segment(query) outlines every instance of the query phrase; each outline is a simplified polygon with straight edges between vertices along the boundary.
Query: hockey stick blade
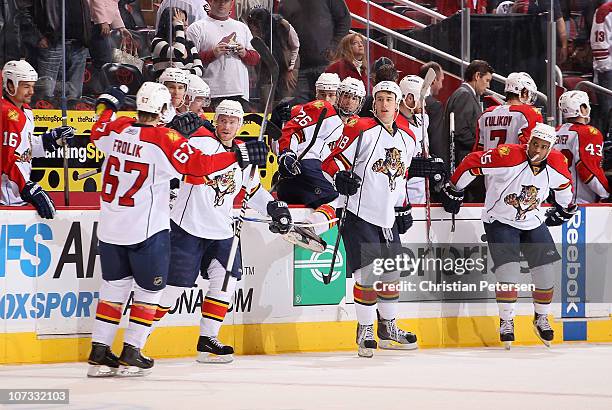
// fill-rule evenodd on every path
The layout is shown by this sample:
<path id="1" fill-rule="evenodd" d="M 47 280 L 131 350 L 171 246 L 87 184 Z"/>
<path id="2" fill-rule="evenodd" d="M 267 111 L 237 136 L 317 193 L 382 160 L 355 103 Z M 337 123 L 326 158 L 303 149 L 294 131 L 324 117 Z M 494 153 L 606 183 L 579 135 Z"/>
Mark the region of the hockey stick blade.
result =
<path id="1" fill-rule="evenodd" d="M 338 250 L 345 219 L 348 211 L 347 210 L 349 199 L 349 195 L 346 195 L 346 197 L 341 219 L 338 223 L 338 231 L 336 241 L 332 255 L 332 258 L 330 264 L 330 269 L 328 273 L 322 275 L 323 283 L 327 285 L 330 284 L 333 271 Z M 359 134 L 356 147 L 354 158 L 350 168 L 351 173 L 354 170 L 356 161 L 357 161 L 360 150 L 361 144 L 363 137 L 363 129 Z"/>
<path id="2" fill-rule="evenodd" d="M 258 140 L 261 141 L 267 126 L 271 103 L 273 99 L 278 81 L 279 75 L 279 67 L 270 50 L 261 38 L 255 36 L 251 41 L 251 45 L 259 54 L 261 58 L 261 62 L 268 68 L 271 76 L 271 87 L 267 98 Z M 251 192 L 250 186 L 255 176 L 258 171 L 258 167 L 249 165 L 250 169 L 249 177 L 243 181 L 243 185 L 245 192 L 242 202 L 239 215 L 235 225 L 234 235 L 230 252 L 226 266 L 226 272 L 222 288 L 226 292 L 233 267 L 235 257 L 240 239 L 241 231 L 246 213 L 246 208 L 251 196 Z"/>
<path id="3" fill-rule="evenodd" d="M 427 95 L 428 92 L 432 84 L 436 77 L 436 74 L 434 69 L 433 68 L 429 68 L 424 79 L 422 87 L 420 93 L 420 97 L 421 101 L 423 101 Z"/>
<path id="4" fill-rule="evenodd" d="M 82 180 L 89 177 L 101 172 L 101 168 L 98 168 L 91 170 L 78 175 L 77 180 Z"/>

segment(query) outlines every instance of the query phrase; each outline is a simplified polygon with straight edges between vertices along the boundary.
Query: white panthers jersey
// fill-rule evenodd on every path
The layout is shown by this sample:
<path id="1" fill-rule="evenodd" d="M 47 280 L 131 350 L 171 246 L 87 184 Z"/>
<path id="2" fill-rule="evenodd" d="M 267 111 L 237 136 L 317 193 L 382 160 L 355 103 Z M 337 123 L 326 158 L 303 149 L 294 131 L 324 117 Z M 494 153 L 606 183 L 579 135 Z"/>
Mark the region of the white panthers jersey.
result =
<path id="1" fill-rule="evenodd" d="M 544 210 L 540 205 L 546 200 L 551 189 L 555 191 L 555 201 L 566 209 L 572 201 L 572 192 L 571 177 L 565 157 L 558 151 L 552 150 L 544 164 L 538 167 L 529 165 L 526 151 L 527 145 L 513 145 L 502 145 L 490 150 L 473 152 L 464 158 L 451 178 L 451 183 L 462 190 L 479 175 L 484 175 L 487 188 L 482 220 L 487 223 L 498 221 L 522 230 L 531 230 L 541 225 L 545 221 Z"/>
<path id="2" fill-rule="evenodd" d="M 397 120 L 398 124 L 405 124 L 414 134 L 416 142 L 415 157 L 423 157 L 422 148 L 423 134 L 428 142 L 428 136 L 427 132 L 429 124 L 429 118 L 427 114 L 424 114 L 423 120 L 421 120 L 421 115 L 417 114 L 415 117 L 415 124 L 410 122 L 401 113 Z M 425 204 L 426 200 L 426 195 L 425 178 L 419 177 L 413 177 L 408 180 L 407 185 L 408 197 L 411 204 Z M 422 124 L 426 124 L 423 127 Z"/>
<path id="3" fill-rule="evenodd" d="M 347 209 L 360 218 L 374 225 L 384 228 L 392 228 L 395 221 L 394 207 L 405 205 L 407 199 L 406 186 L 408 170 L 416 149 L 415 137 L 411 131 L 402 127 L 394 125 L 393 135 L 374 118 L 350 119 L 344 128 L 343 134 L 330 156 L 323 161 L 322 170 L 333 179 L 338 170 L 349 170 L 354 159 L 360 132 L 364 131 L 359 151 L 353 171 L 363 180 L 356 194 L 349 197 Z"/>
<path id="4" fill-rule="evenodd" d="M 171 218 L 174 222 L 191 235 L 208 239 L 226 239 L 233 237 L 233 222 L 232 213 L 234 200 L 239 193 L 244 179 L 249 177 L 249 173 L 242 170 L 236 162 L 203 178 L 188 177 L 181 185 L 176 201 L 171 211 Z M 212 155 L 227 152 L 226 149 L 216 137 L 206 130 L 190 138 L 189 144 L 207 154 Z M 260 184 L 258 172 L 251 184 L 252 196 L 248 205 L 261 213 L 267 215 L 266 205 L 274 198 Z"/>
<path id="5" fill-rule="evenodd" d="M 170 180 L 184 175 L 203 176 L 228 167 L 236 162 L 236 154 L 226 153 L 215 156 L 208 156 L 190 146 L 187 140 L 175 131 L 164 127 L 138 126 L 133 118 L 121 117 L 114 121 L 110 121 L 112 110 L 106 110 L 92 129 L 91 140 L 105 155 L 102 171 L 102 181 L 100 215 L 100 220 L 97 233 L 100 240 L 112 244 L 127 245 L 140 243 L 160 231 L 170 229 L 169 200 Z"/>
<path id="6" fill-rule="evenodd" d="M 574 186 L 575 202 L 581 204 L 598 202 L 599 198 L 607 198 L 609 194 L 609 185 L 601 165 L 603 145 L 603 136 L 600 131 L 590 125 L 566 123 L 557 128 L 557 142 L 554 148 L 560 151 L 567 159 Z"/>
<path id="7" fill-rule="evenodd" d="M 279 140 L 279 152 L 289 149 L 296 153 L 299 157 L 304 152 L 311 142 L 317 122 L 322 112 L 323 108 L 327 108 L 326 118 L 322 121 L 320 130 L 313 145 L 308 152 L 304 155 L 303 159 L 313 159 L 324 160 L 331 152 L 336 142 L 342 134 L 344 124 L 334 107 L 330 103 L 320 100 L 316 100 L 306 104 L 296 106 L 292 109 L 291 120 L 288 121 L 283 128 L 281 137 Z"/>
<path id="8" fill-rule="evenodd" d="M 485 150 L 491 149 L 503 144 L 526 144 L 530 137 L 531 131 L 537 122 L 543 122 L 542 114 L 535 107 L 525 104 L 519 105 L 503 105 L 491 107 L 484 112 L 477 121 L 476 136 L 476 141 L 474 147 L 474 151 Z"/>
<path id="9" fill-rule="evenodd" d="M 30 179 L 33 157 L 44 157 L 45 153 L 40 135 L 34 135 L 34 120 L 32 111 L 28 105 L 23 105 L 22 110 L 15 106 L 8 99 L 0 98 L 1 112 L 0 124 L 2 124 L 2 178 L 0 190 L 0 205 L 25 205 L 20 195 L 21 190 Z"/>

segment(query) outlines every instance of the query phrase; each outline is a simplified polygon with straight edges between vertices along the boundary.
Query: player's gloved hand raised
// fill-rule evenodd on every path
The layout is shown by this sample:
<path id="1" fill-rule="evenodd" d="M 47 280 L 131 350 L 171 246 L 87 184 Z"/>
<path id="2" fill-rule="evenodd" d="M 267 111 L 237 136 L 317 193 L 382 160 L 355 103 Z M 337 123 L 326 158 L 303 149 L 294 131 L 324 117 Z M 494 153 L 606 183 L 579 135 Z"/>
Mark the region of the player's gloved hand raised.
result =
<path id="1" fill-rule="evenodd" d="M 361 185 L 362 179 L 358 175 L 351 171 L 338 171 L 335 176 L 335 180 L 334 180 L 337 192 L 342 195 L 346 195 L 350 196 L 355 194 L 358 190 Z"/>
<path id="2" fill-rule="evenodd" d="M 410 178 L 417 177 L 429 178 L 433 185 L 446 182 L 448 175 L 447 166 L 441 158 L 433 157 L 428 158 L 416 157 L 412 159 L 412 161 L 408 173 Z"/>
<path id="3" fill-rule="evenodd" d="M 36 208 L 38 213 L 42 218 L 49 219 L 53 219 L 56 211 L 53 201 L 43 189 L 35 182 L 29 181 L 25 185 L 20 194 L 23 200 L 31 204 Z"/>
<path id="4" fill-rule="evenodd" d="M 281 123 L 280 125 L 282 126 L 282 123 L 287 122 L 291 119 L 291 112 L 292 110 L 291 99 L 282 100 L 274 107 L 272 115 L 275 119 L 277 121 Z M 280 124 L 275 124 L 278 125 Z"/>
<path id="5" fill-rule="evenodd" d="M 301 172 L 301 166 L 296 153 L 288 149 L 287 149 L 282 152 L 278 158 L 279 172 L 281 176 L 287 178 L 299 175 Z"/>
<path id="6" fill-rule="evenodd" d="M 464 198 L 464 191 L 456 188 L 451 184 L 447 183 L 441 190 L 442 193 L 441 198 L 443 206 L 446 212 L 453 214 L 457 214 L 459 211 Z"/>
<path id="7" fill-rule="evenodd" d="M 216 129 L 212 123 L 209 120 L 201 118 L 202 122 L 202 126 L 208 130 L 209 131 L 213 133 L 217 130 Z"/>
<path id="8" fill-rule="evenodd" d="M 204 125 L 204 120 L 199 117 L 196 113 L 192 112 L 184 112 L 186 113 L 177 114 L 171 121 L 168 125 L 168 127 L 177 131 L 186 138 L 190 138 L 193 133 L 202 126 Z"/>
<path id="9" fill-rule="evenodd" d="M 126 93 L 119 87 L 110 87 L 102 94 L 98 97 L 95 103 L 96 111 L 98 114 L 102 114 L 99 111 L 99 106 L 102 105 L 116 112 L 121 109 L 125 101 Z M 127 88 L 124 89 L 127 90 Z"/>
<path id="10" fill-rule="evenodd" d="M 403 234 L 407 232 L 409 228 L 413 225 L 413 218 L 411 214 L 412 207 L 410 203 L 406 205 L 401 207 L 395 207 L 395 222 L 397 226 L 399 234 Z"/>
<path id="11" fill-rule="evenodd" d="M 561 206 L 557 204 L 553 204 L 555 205 L 547 211 L 545 215 L 546 215 L 545 224 L 548 226 L 558 226 L 570 220 L 574 215 L 577 212 L 578 208 L 575 204 L 571 205 L 566 209 Z"/>
<path id="12" fill-rule="evenodd" d="M 252 165 L 260 167 L 266 166 L 268 153 L 268 147 L 264 141 L 251 140 L 242 144 L 234 145 L 233 149 L 237 157 L 237 161 L 241 168 L 245 168 L 249 165 Z"/>
<path id="13" fill-rule="evenodd" d="M 61 126 L 51 130 L 47 132 L 42 135 L 43 148 L 48 152 L 55 152 L 59 148 L 63 146 L 65 139 L 68 146 L 73 146 L 74 142 L 75 133 L 75 129 L 69 126 Z"/>
<path id="14" fill-rule="evenodd" d="M 272 222 L 269 225 L 269 230 L 274 233 L 285 234 L 290 230 L 291 226 L 292 218 L 288 207 L 286 203 L 282 201 L 270 201 L 267 205 L 267 209 L 268 215 L 272 218 Z"/>

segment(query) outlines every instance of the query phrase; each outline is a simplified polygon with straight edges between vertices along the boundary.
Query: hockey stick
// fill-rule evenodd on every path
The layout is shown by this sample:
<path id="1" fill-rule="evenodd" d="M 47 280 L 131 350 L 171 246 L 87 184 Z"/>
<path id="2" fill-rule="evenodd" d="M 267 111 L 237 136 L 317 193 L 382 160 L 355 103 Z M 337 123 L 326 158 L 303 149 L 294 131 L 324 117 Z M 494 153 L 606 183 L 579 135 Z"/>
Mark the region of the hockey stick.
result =
<path id="1" fill-rule="evenodd" d="M 338 223 L 338 231 L 336 241 L 333 252 L 329 271 L 327 274 L 323 274 L 323 281 L 326 285 L 330 283 L 333 272 L 334 267 L 337 254 L 339 248 L 339 244 L 347 212 L 347 208 L 350 196 L 346 195 L 343 211 L 340 221 Z M 349 170 L 351 172 L 353 172 L 359 153 L 361 144 L 363 137 L 363 129 L 359 134 L 356 147 L 354 158 Z"/>
<path id="2" fill-rule="evenodd" d="M 429 145 L 428 134 L 426 138 L 424 117 L 425 113 L 425 109 L 424 100 L 436 76 L 434 69 L 430 68 L 426 74 L 424 80 L 420 93 L 421 115 L 421 119 L 422 125 L 421 130 L 422 138 L 421 142 L 423 158 L 429 158 Z M 431 208 L 430 187 L 429 178 L 425 178 L 426 213 L 426 220 L 427 252 L 433 249 L 431 233 Z"/>
<path id="3" fill-rule="evenodd" d="M 317 120 L 313 134 L 313 135 L 309 144 L 302 153 L 298 156 L 297 161 L 301 161 L 304 157 L 310 150 L 313 146 L 317 139 L 323 120 L 326 118 L 328 109 L 324 107 L 321 112 L 320 116 Z M 275 190 L 282 180 L 279 175 L 278 181 L 271 187 L 270 192 L 272 192 Z"/>
<path id="4" fill-rule="evenodd" d="M 65 0 L 62 0 L 61 5 L 62 14 L 61 19 L 61 33 L 62 49 L 61 72 L 62 83 L 61 90 L 61 102 L 62 126 L 67 126 L 67 109 L 66 86 L 66 7 Z M 68 162 L 69 148 L 65 137 L 63 137 L 63 157 L 64 191 L 64 205 L 68 207 L 70 203 L 69 192 L 69 177 Z"/>
<path id="5" fill-rule="evenodd" d="M 311 223 L 300 221 L 293 222 L 290 224 L 294 226 L 307 227 L 311 227 L 322 226 L 330 224 L 330 223 L 338 221 L 338 217 L 327 221 L 315 223 Z M 248 222 L 263 223 L 270 224 L 268 223 L 274 222 L 270 219 L 245 217 L 244 221 Z"/>
<path id="6" fill-rule="evenodd" d="M 259 135 L 257 141 L 262 141 L 264 132 L 266 128 L 271 102 L 273 100 L 279 76 L 279 68 L 277 63 L 272 55 L 270 50 L 261 38 L 255 36 L 251 41 L 251 45 L 259 54 L 263 62 L 269 70 L 271 74 L 271 88 L 266 103 Z M 250 169 L 249 177 L 243 181 L 242 186 L 245 190 L 238 218 L 236 222 L 232 244 L 226 268 L 226 272 L 222 288 L 223 291 L 226 291 L 237 251 L 242 227 L 246 213 L 247 204 L 251 197 L 250 186 L 258 170 L 257 166 L 249 165 Z"/>
<path id="7" fill-rule="evenodd" d="M 91 170 L 78 175 L 77 178 L 77 180 L 81 180 L 97 174 L 101 172 L 101 168 L 97 168 L 92 170 Z"/>
<path id="8" fill-rule="evenodd" d="M 455 170 L 455 115 L 452 111 L 449 116 L 450 143 L 449 150 L 450 148 L 450 154 L 449 158 L 450 166 L 450 171 L 451 177 Z M 451 229 L 449 237 L 449 243 L 451 243 L 453 239 L 455 231 L 455 214 L 452 214 L 451 225 Z"/>

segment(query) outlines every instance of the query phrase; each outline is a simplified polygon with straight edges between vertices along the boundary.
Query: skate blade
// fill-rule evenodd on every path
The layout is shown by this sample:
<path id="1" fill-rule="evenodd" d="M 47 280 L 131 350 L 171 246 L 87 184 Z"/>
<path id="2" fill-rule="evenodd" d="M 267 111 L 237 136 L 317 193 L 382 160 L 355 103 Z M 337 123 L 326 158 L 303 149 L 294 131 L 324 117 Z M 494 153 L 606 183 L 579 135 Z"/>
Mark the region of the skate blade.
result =
<path id="1" fill-rule="evenodd" d="M 318 253 L 322 253 L 325 249 L 324 245 L 314 240 L 310 240 L 303 235 L 294 231 L 292 231 L 282 236 L 285 240 L 295 245 L 309 250 Z"/>
<path id="2" fill-rule="evenodd" d="M 216 355 L 211 353 L 205 352 L 199 352 L 198 356 L 196 359 L 197 362 L 202 363 L 208 363 L 225 364 L 233 362 L 234 358 L 233 359 L 233 354 L 223 355 Z"/>
<path id="3" fill-rule="evenodd" d="M 136 366 L 132 366 L 120 365 L 119 369 L 116 376 L 125 377 L 140 377 L 145 376 L 151 373 L 152 369 L 153 368 L 145 369 Z"/>
<path id="4" fill-rule="evenodd" d="M 540 335 L 536 325 L 534 323 L 533 328 L 535 334 L 538 338 L 545 346 L 549 348 L 551 347 L 551 342 L 553 341 L 548 341 L 542 338 Z"/>
<path id="5" fill-rule="evenodd" d="M 512 341 L 505 341 L 503 342 L 505 350 L 509 350 L 511 349 Z"/>
<path id="6" fill-rule="evenodd" d="M 116 375 L 118 370 L 119 369 L 111 367 L 104 365 L 91 365 L 90 363 L 87 373 L 87 377 L 112 377 Z"/>
<path id="7" fill-rule="evenodd" d="M 380 340 L 378 344 L 379 348 L 387 350 L 413 350 L 418 349 L 418 345 L 417 342 L 404 344 L 395 341 L 389 340 Z"/>
<path id="8" fill-rule="evenodd" d="M 368 358 L 372 358 L 373 356 L 373 349 L 370 348 L 360 347 L 358 349 L 358 356 L 361 357 Z"/>

